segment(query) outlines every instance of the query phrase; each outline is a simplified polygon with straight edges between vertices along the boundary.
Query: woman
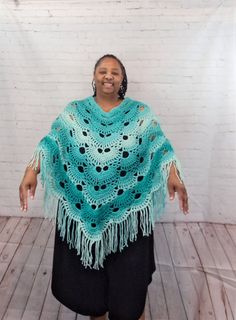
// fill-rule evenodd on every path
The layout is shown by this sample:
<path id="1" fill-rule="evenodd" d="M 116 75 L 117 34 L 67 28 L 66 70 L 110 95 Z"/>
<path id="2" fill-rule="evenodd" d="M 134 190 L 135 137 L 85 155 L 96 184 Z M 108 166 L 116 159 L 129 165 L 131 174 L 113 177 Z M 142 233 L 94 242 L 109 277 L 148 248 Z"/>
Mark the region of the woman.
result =
<path id="1" fill-rule="evenodd" d="M 98 60 L 95 66 L 93 84 L 94 95 L 83 100 L 71 102 L 54 122 L 50 134 L 41 140 L 27 169 L 20 186 L 20 201 L 22 211 L 28 211 L 28 193 L 33 199 L 37 183 L 37 175 L 40 171 L 45 191 L 45 211 L 49 217 L 57 216 L 52 277 L 52 292 L 59 301 L 75 312 L 86 315 L 90 315 L 92 319 L 105 320 L 107 311 L 110 320 L 144 320 L 144 310 L 146 294 L 155 266 L 153 248 L 153 233 L 154 223 L 163 212 L 166 193 L 169 192 L 170 199 L 174 199 L 176 191 L 178 195 L 180 208 L 184 214 L 188 213 L 188 202 L 186 189 L 183 183 L 180 165 L 172 147 L 160 128 L 157 117 L 146 104 L 125 97 L 127 86 L 127 78 L 125 68 L 119 59 L 112 55 L 105 55 Z"/>

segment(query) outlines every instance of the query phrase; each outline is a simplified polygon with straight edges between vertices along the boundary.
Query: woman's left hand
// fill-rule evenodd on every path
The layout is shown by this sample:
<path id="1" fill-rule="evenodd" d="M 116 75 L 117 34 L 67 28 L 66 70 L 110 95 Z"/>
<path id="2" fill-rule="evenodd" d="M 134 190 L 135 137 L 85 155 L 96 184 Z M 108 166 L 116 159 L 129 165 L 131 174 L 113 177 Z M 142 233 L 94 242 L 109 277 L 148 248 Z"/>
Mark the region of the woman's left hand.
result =
<path id="1" fill-rule="evenodd" d="M 174 200 L 175 194 L 176 191 L 178 196 L 179 201 L 179 205 L 184 214 L 188 214 L 189 213 L 188 198 L 187 192 L 183 182 L 182 182 L 178 176 L 174 166 L 173 164 L 171 165 L 168 181 L 168 188 L 170 200 Z"/>

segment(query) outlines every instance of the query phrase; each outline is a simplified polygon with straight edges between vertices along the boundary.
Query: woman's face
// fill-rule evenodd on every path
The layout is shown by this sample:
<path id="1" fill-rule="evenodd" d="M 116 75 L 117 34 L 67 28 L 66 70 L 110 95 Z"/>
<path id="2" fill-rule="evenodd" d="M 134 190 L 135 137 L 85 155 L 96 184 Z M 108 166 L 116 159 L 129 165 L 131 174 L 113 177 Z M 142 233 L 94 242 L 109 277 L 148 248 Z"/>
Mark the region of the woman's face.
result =
<path id="1" fill-rule="evenodd" d="M 98 95 L 115 96 L 117 97 L 123 78 L 122 71 L 120 65 L 115 59 L 111 58 L 104 58 L 99 64 L 96 69 L 94 74 L 94 78 L 96 89 L 97 96 Z"/>

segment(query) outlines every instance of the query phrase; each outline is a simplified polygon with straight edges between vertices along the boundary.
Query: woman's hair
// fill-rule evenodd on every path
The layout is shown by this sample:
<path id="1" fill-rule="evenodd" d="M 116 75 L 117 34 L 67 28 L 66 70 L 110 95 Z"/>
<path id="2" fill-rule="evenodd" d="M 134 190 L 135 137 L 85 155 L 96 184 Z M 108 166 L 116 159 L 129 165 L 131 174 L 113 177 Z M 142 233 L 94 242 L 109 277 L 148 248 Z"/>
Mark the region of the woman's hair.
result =
<path id="1" fill-rule="evenodd" d="M 127 90 L 128 82 L 128 81 L 125 68 L 121 61 L 115 56 L 112 54 L 107 54 L 99 58 L 94 67 L 94 74 L 96 70 L 96 69 L 102 60 L 106 58 L 112 58 L 116 60 L 119 64 L 121 68 L 123 77 L 123 81 L 122 82 L 119 90 L 118 93 L 120 99 L 124 99 Z M 94 93 L 93 96 L 94 98 L 96 95 L 96 88 L 94 83 L 92 83 Z"/>

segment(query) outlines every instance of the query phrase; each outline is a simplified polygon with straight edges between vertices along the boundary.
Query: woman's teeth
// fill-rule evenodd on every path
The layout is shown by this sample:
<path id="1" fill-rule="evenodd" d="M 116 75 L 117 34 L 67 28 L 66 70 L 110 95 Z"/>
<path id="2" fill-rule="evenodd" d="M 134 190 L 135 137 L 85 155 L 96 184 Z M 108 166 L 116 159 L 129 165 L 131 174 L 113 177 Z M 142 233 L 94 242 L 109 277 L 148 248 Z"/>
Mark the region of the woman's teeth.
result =
<path id="1" fill-rule="evenodd" d="M 104 85 L 104 86 L 108 87 L 112 87 L 113 85 L 114 84 L 105 82 Z"/>

